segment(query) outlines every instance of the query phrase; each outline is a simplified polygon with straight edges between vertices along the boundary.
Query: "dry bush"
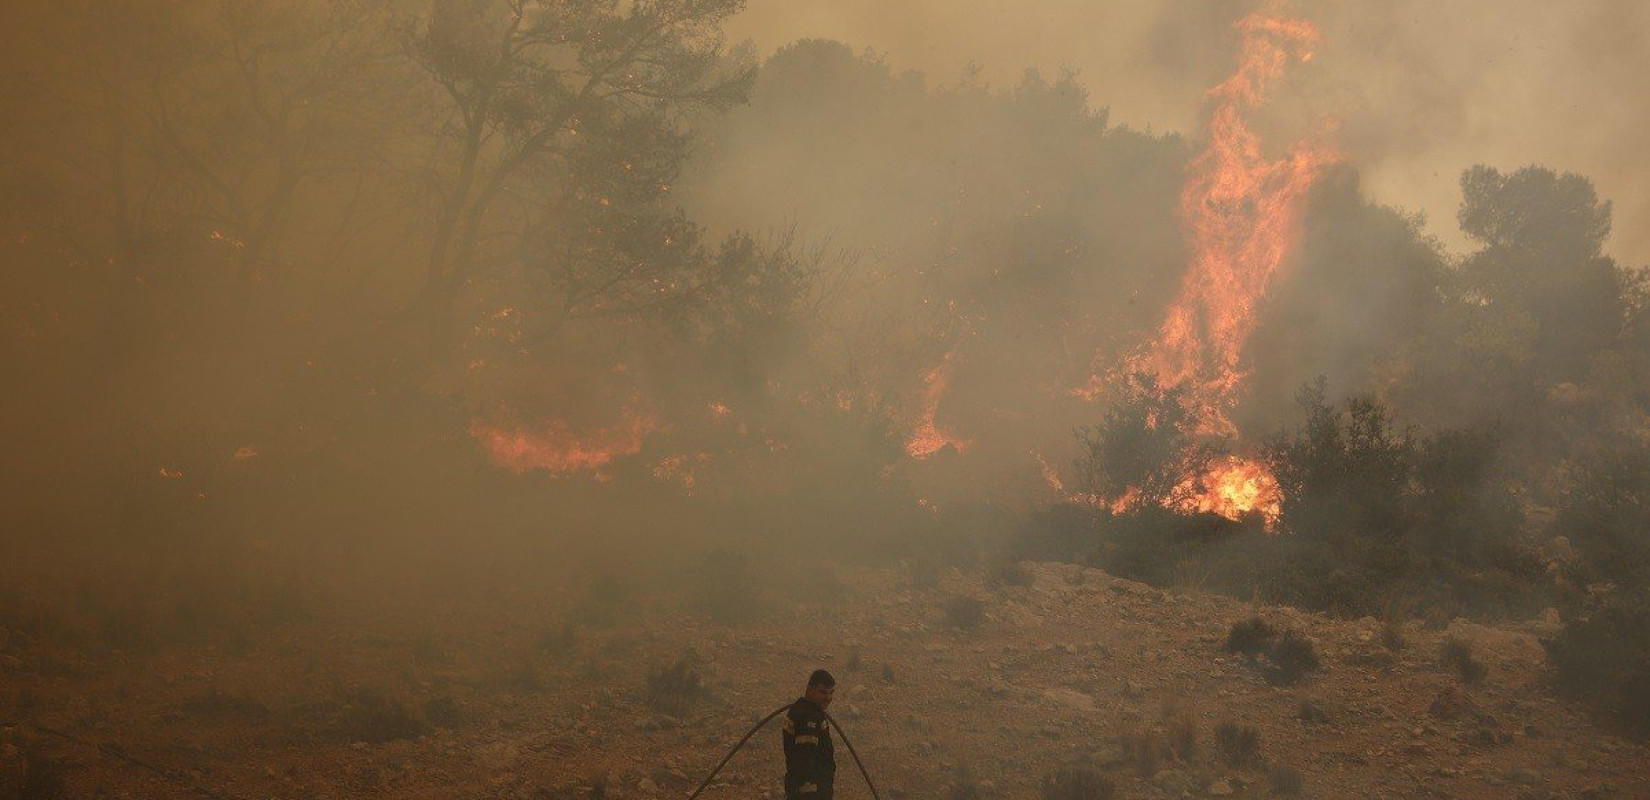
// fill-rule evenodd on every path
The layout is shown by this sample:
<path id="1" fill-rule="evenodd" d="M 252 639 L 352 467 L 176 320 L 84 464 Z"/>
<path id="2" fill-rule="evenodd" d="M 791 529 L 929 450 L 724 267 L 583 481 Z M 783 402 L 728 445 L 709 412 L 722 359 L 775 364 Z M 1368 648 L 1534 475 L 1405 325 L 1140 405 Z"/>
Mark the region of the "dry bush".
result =
<path id="1" fill-rule="evenodd" d="M 31 750 L 24 755 L 25 765 L 23 779 L 17 795 L 20 800 L 67 800 L 72 797 L 64 779 L 64 769 L 57 760 L 40 750 Z"/>
<path id="2" fill-rule="evenodd" d="M 1149 778 L 1157 772 L 1161 761 L 1170 756 L 1169 747 L 1162 739 L 1143 727 L 1136 726 L 1123 729 L 1119 735 L 1119 747 L 1126 761 L 1143 777 Z"/>
<path id="3" fill-rule="evenodd" d="M 440 695 L 429 699 L 422 706 L 423 716 L 433 725 L 440 728 L 451 729 L 458 727 L 464 721 L 464 715 L 456 700 L 449 695 Z"/>
<path id="4" fill-rule="evenodd" d="M 1114 782 L 1098 770 L 1092 767 L 1080 765 L 1071 765 L 1059 769 L 1052 775 L 1045 778 L 1041 786 L 1041 800 L 1111 800 L 1116 794 L 1116 786 Z"/>
<path id="5" fill-rule="evenodd" d="M 1231 627 L 1222 649 L 1228 652 L 1253 657 L 1265 653 L 1272 645 L 1277 635 L 1276 629 L 1258 617 L 1234 623 Z"/>
<path id="6" fill-rule="evenodd" d="M 658 665 L 649 672 L 646 683 L 646 700 L 651 707 L 672 716 L 681 716 L 695 703 L 705 698 L 708 694 L 698 667 L 698 659 L 691 654 L 684 654 L 671 663 Z"/>
<path id="7" fill-rule="evenodd" d="M 969 769 L 964 765 L 958 767 L 955 781 L 948 794 L 949 800 L 983 800 L 984 796 L 981 788 Z"/>
<path id="8" fill-rule="evenodd" d="M 1220 724 L 1215 728 L 1214 735 L 1217 747 L 1226 763 L 1234 767 L 1245 767 L 1258 764 L 1260 760 L 1259 732 L 1255 727 L 1239 725 L 1234 722 L 1228 721 Z"/>
<path id="9" fill-rule="evenodd" d="M 1465 685 L 1477 685 L 1487 676 L 1488 668 L 1484 663 L 1474 658 L 1470 641 L 1458 638 L 1451 638 L 1443 645 L 1440 656 L 1440 662 L 1445 666 L 1455 671 Z"/>
<path id="10" fill-rule="evenodd" d="M 1195 758 L 1198 749 L 1197 740 L 1198 735 L 1195 721 L 1187 716 L 1178 716 L 1170 722 L 1166 736 L 1166 740 L 1169 751 L 1174 758 L 1184 763 L 1190 762 Z"/>
<path id="11" fill-rule="evenodd" d="M 359 690 L 348 695 L 343 699 L 338 728 L 341 734 L 350 740 L 377 743 L 399 740 L 415 740 L 431 732 L 429 725 L 399 699 L 369 690 Z"/>
<path id="12" fill-rule="evenodd" d="M 202 718 L 260 720 L 267 719 L 270 715 L 270 709 L 262 703 L 244 695 L 220 692 L 216 687 L 212 687 L 202 696 L 181 704 L 181 710 L 190 716 Z"/>
<path id="13" fill-rule="evenodd" d="M 1388 651 L 1395 654 L 1400 652 L 1406 647 L 1407 643 L 1404 632 L 1404 621 L 1402 617 L 1395 615 L 1388 615 L 1383 619 L 1380 635 L 1380 641 Z"/>
<path id="14" fill-rule="evenodd" d="M 1308 698 L 1301 701 L 1296 717 L 1303 722 L 1314 724 L 1325 724 L 1330 721 L 1330 717 L 1319 700 Z"/>
<path id="15" fill-rule="evenodd" d="M 1310 640 L 1293 630 L 1286 630 L 1277 640 L 1268 654 L 1272 667 L 1267 673 L 1267 677 L 1270 682 L 1281 685 L 1291 685 L 1298 682 L 1308 674 L 1321 669 L 1321 662 Z"/>
<path id="16" fill-rule="evenodd" d="M 999 562 L 989 569 L 986 575 L 986 584 L 991 588 L 1014 587 L 1026 588 L 1033 585 L 1035 581 L 1033 573 L 1021 561 L 1005 560 Z"/>
<path id="17" fill-rule="evenodd" d="M 1291 766 L 1278 764 L 1271 767 L 1268 771 L 1268 780 L 1272 788 L 1273 793 L 1282 796 L 1299 796 L 1304 788 L 1304 774 L 1298 769 Z"/>
<path id="18" fill-rule="evenodd" d="M 1260 668 L 1269 682 L 1280 685 L 1290 685 L 1298 682 L 1308 674 L 1321 669 L 1321 662 L 1310 640 L 1292 628 L 1281 631 L 1257 617 L 1232 624 L 1223 648 L 1227 652 L 1243 655 L 1251 664 Z"/>

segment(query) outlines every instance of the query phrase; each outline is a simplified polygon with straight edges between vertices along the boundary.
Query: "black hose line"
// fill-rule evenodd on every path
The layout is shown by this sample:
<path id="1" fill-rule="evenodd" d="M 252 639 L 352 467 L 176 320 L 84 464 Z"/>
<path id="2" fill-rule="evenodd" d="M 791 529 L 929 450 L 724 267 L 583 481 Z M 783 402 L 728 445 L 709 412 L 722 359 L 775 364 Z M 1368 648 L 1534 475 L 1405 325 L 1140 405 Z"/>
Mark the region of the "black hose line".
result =
<path id="1" fill-rule="evenodd" d="M 880 800 L 880 797 L 872 780 L 862 761 L 855 750 L 844 729 L 826 712 L 825 717 L 841 736 L 869 788 L 874 800 Z"/>
<path id="2" fill-rule="evenodd" d="M 723 757 L 699 786 L 686 799 L 695 800 L 710 784 L 732 757 L 763 727 L 774 718 L 790 709 L 792 705 L 788 703 L 767 715 L 748 731 Z M 827 712 L 825 717 L 841 736 L 872 794 L 873 800 L 881 799 L 869 774 L 844 730 Z"/>
<path id="3" fill-rule="evenodd" d="M 711 782 L 720 771 L 745 743 L 759 730 L 775 717 L 789 710 L 792 704 L 786 704 L 767 715 L 748 731 L 721 760 L 699 786 L 689 796 L 686 800 L 695 800 Z"/>

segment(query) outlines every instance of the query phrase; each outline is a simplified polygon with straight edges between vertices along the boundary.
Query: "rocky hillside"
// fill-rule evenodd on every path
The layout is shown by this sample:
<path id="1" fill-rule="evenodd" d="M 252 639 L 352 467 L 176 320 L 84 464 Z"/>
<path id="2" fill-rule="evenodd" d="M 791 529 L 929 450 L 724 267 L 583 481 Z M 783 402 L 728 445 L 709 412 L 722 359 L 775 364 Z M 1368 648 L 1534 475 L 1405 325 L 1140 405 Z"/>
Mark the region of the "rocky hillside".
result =
<path id="1" fill-rule="evenodd" d="M 858 748 L 886 800 L 1032 798 L 1052 790 L 1060 800 L 1118 797 L 1650 798 L 1650 756 L 1644 744 L 1619 738 L 1544 689 L 1541 638 L 1557 619 L 1494 627 L 1457 622 L 1444 631 L 1329 618 L 1192 591 L 1165 591 L 1074 566 L 1023 564 L 993 579 L 952 571 L 919 591 L 897 570 L 840 570 L 819 604 L 752 598 L 753 620 L 716 624 L 679 602 L 632 602 L 630 612 L 594 620 L 574 602 L 417 602 L 391 609 L 338 601 L 311 620 L 228 644 L 157 648 L 141 655 L 38 641 L 14 631 L 1 643 L 0 720 L 31 719 L 71 740 L 19 723 L 0 730 L 0 797 L 182 798 L 193 791 L 93 745 L 101 745 L 234 798 L 553 798 L 559 800 L 680 799 L 756 719 L 798 695 L 808 671 L 823 665 L 841 682 L 832 711 Z M 1303 633 L 1321 666 L 1290 684 L 1276 662 L 1224 650 L 1232 626 L 1259 616 L 1276 632 Z M 706 793 L 705 798 L 776 798 L 781 761 L 776 727 L 759 734 Z M 839 796 L 870 797 L 839 742 Z M 1048 782 L 1063 767 L 1088 770 L 1090 783 Z"/>

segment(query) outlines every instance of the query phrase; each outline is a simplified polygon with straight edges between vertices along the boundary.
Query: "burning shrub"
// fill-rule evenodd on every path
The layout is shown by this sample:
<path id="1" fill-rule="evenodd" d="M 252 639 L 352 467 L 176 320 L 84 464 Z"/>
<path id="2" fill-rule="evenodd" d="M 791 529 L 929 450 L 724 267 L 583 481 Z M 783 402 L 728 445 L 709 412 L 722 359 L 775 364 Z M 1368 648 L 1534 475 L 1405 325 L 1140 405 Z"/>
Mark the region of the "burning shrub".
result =
<path id="1" fill-rule="evenodd" d="M 692 704 L 705 698 L 708 694 L 697 665 L 698 659 L 690 653 L 681 656 L 671 663 L 659 665 L 649 672 L 646 683 L 646 698 L 649 705 L 662 712 L 674 716 L 682 716 Z"/>
<path id="2" fill-rule="evenodd" d="M 1608 601 L 1577 619 L 1570 621 L 1558 635 L 1543 642 L 1551 669 L 1554 686 L 1561 695 L 1586 702 L 1636 735 L 1650 737 L 1650 598 L 1641 593 L 1637 598 Z"/>
<path id="3" fill-rule="evenodd" d="M 1060 768 L 1052 775 L 1045 778 L 1041 787 L 1041 800 L 1110 800 L 1116 795 L 1116 784 L 1096 768 L 1084 765 L 1071 765 Z"/>
<path id="4" fill-rule="evenodd" d="M 1456 672 L 1464 684 L 1475 685 L 1479 683 L 1487 676 L 1488 668 L 1485 664 L 1474 658 L 1471 643 L 1465 639 L 1451 638 L 1442 647 L 1440 658 L 1441 663 Z"/>
<path id="5" fill-rule="evenodd" d="M 1216 726 L 1214 735 L 1217 747 L 1224 760 L 1233 767 L 1245 767 L 1257 764 L 1260 760 L 1259 731 L 1251 726 L 1244 726 L 1228 720 Z"/>

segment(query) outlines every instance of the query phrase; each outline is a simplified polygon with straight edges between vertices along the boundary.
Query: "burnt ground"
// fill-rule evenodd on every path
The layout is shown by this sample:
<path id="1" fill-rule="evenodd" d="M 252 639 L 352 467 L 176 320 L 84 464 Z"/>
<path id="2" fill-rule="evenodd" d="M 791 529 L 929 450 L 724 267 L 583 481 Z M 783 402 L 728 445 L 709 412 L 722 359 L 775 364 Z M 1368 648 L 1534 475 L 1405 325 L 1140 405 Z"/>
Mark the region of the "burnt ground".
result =
<path id="1" fill-rule="evenodd" d="M 832 603 L 777 604 L 751 622 L 724 626 L 685 610 L 682 601 L 637 601 L 637 611 L 602 625 L 566 627 L 573 597 L 528 603 L 502 595 L 464 602 L 425 599 L 395 606 L 333 596 L 309 619 L 243 641 L 157 649 L 142 655 L 20 645 L 15 633 L 0 668 L 0 719 L 22 716 L 129 756 L 175 768 L 202 785 L 238 798 L 681 798 L 754 720 L 800 693 L 800 683 L 816 665 L 831 669 L 841 681 L 833 713 L 852 737 L 886 798 L 1032 798 L 1058 766 L 1081 763 L 1106 773 L 1122 797 L 1650 798 L 1650 757 L 1544 687 L 1540 636 L 1551 630 L 1552 620 L 1492 627 L 1456 622 L 1447 631 L 1403 627 L 1400 647 L 1377 620 L 1340 621 L 1195 591 L 1160 589 L 1067 565 L 1025 565 L 1015 583 L 988 587 L 981 576 L 952 571 L 924 591 L 912 589 L 900 571 L 857 568 L 839 570 Z M 19 724 L 0 730 L 0 798 L 50 790 L 50 773 L 62 778 L 66 798 L 190 798 L 191 791 L 80 743 L 59 740 Z M 1259 615 L 1278 628 L 1295 628 L 1312 640 L 1324 669 L 1294 686 L 1272 685 L 1255 664 L 1220 650 L 1232 623 Z M 763 731 L 704 796 L 711 799 L 776 797 L 780 766 L 776 728 Z M 1488 673 L 1473 686 L 1440 661 L 1439 652 L 1450 637 L 1468 641 Z M 839 742 L 839 796 L 870 797 Z M 649 689 L 649 676 L 685 658 L 675 684 Z M 982 617 L 946 608 L 957 595 L 984 600 Z M 1232 753 L 1222 750 L 1216 728 L 1226 722 Z M 1252 727 L 1255 748 L 1229 733 Z"/>

